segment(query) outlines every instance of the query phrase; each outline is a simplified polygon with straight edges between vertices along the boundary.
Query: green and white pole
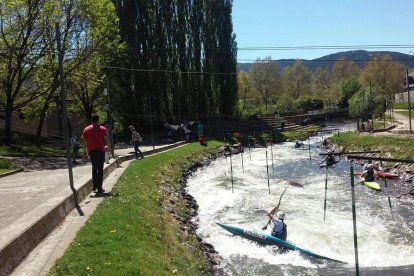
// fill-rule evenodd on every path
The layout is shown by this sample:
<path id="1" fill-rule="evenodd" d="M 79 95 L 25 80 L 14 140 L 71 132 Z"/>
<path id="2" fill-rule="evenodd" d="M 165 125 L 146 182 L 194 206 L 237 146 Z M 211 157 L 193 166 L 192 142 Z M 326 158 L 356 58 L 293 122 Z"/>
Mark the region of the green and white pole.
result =
<path id="1" fill-rule="evenodd" d="M 387 184 L 387 180 L 385 176 L 383 176 L 384 180 L 385 188 L 386 188 L 386 192 L 388 199 L 389 206 L 391 211 L 391 215 L 393 219 L 394 218 L 393 215 L 392 206 L 390 198 Z M 383 168 L 383 164 L 381 160 L 380 162 L 381 166 L 381 168 Z"/>
<path id="2" fill-rule="evenodd" d="M 356 276 L 359 276 L 359 270 L 358 251 L 358 245 L 357 232 L 356 217 L 355 198 L 355 194 L 354 175 L 354 170 L 352 162 L 351 163 L 350 169 L 351 185 L 352 205 L 353 226 L 354 240 L 355 261 Z"/>
<path id="3" fill-rule="evenodd" d="M 269 175 L 268 160 L 268 155 L 266 150 L 266 163 L 267 173 L 268 187 L 269 195 L 270 193 L 270 180 Z"/>
<path id="4" fill-rule="evenodd" d="M 234 186 L 233 175 L 232 160 L 232 156 L 231 151 L 229 156 L 230 158 L 231 173 L 231 177 L 232 191 L 234 194 Z"/>
<path id="5" fill-rule="evenodd" d="M 324 220 L 325 222 L 326 213 L 327 197 L 328 175 L 328 165 L 327 163 L 329 162 L 326 162 L 325 171 L 326 169 L 325 182 L 325 190 L 324 207 Z"/>

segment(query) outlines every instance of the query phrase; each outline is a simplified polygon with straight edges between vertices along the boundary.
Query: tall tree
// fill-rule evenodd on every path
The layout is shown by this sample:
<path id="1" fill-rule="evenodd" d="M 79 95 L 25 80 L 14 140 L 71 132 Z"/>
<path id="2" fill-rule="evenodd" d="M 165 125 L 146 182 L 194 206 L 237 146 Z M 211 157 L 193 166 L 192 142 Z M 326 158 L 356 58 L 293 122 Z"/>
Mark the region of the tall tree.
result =
<path id="1" fill-rule="evenodd" d="M 270 57 L 266 57 L 268 58 L 262 60 L 258 58 L 252 65 L 249 73 L 254 89 L 260 94 L 262 102 L 265 106 L 265 110 L 267 114 L 268 109 L 269 101 L 271 93 L 276 91 L 277 77 L 277 68 L 276 63 L 272 61 Z"/>
<path id="2" fill-rule="evenodd" d="M 361 76 L 362 81 L 365 85 L 369 85 L 371 83 L 374 88 L 380 93 L 384 93 L 388 98 L 392 98 L 395 93 L 401 91 L 403 86 L 405 69 L 403 65 L 396 61 L 393 61 L 390 55 L 376 55 L 372 60 L 368 61 L 366 65 L 362 71 Z"/>
<path id="3" fill-rule="evenodd" d="M 222 114 L 231 115 L 237 99 L 236 72 L 236 46 L 231 19 L 232 1 L 191 1 L 187 0 L 161 1 L 150 0 L 146 1 L 119 0 L 115 1 L 120 20 L 121 36 L 130 50 L 125 51 L 124 60 L 133 69 L 132 73 L 118 72 L 117 77 L 120 87 L 127 87 L 117 95 L 120 102 L 124 96 L 129 99 L 123 107 L 124 119 L 125 123 L 143 123 L 132 118 L 140 112 L 148 113 L 152 106 L 152 111 L 159 120 L 182 120 L 186 118 L 199 118 L 209 116 L 217 116 Z M 131 85 L 134 89 L 130 90 Z"/>
<path id="4" fill-rule="evenodd" d="M 311 94 L 311 85 L 310 72 L 308 68 L 304 66 L 302 62 L 298 60 L 292 67 L 286 67 L 282 72 L 282 79 L 284 88 L 288 95 L 294 99 L 298 99 L 302 95 L 307 95 Z"/>
<path id="5" fill-rule="evenodd" d="M 11 137 L 12 116 L 14 111 L 18 110 L 37 98 L 39 94 L 35 92 L 36 88 L 29 79 L 39 60 L 48 54 L 49 48 L 49 41 L 45 41 L 43 34 L 45 29 L 49 28 L 55 24 L 49 19 L 53 18 L 53 10 L 49 9 L 50 2 L 45 0 L 23 1 L 5 0 L 0 2 L 0 67 L 0 81 L 1 85 L 0 96 L 0 105 L 5 109 L 5 134 L 4 141 L 6 145 L 10 145 L 12 141 Z"/>

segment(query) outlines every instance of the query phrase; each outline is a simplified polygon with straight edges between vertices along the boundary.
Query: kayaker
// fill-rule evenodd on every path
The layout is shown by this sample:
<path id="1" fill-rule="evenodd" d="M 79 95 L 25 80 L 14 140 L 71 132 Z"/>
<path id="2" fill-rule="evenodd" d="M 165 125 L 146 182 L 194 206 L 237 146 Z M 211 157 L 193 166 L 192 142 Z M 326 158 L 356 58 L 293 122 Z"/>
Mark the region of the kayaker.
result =
<path id="1" fill-rule="evenodd" d="M 321 146 L 325 148 L 329 147 L 329 144 L 327 140 L 325 139 L 324 139 L 321 144 Z"/>
<path id="2" fill-rule="evenodd" d="M 296 140 L 295 148 L 298 148 L 302 146 L 304 144 L 298 141 L 300 140 Z"/>
<path id="3" fill-rule="evenodd" d="M 375 179 L 374 165 L 372 164 L 368 164 L 366 168 L 362 174 L 360 178 L 362 179 L 363 177 L 364 181 L 370 182 L 373 182 Z"/>
<path id="4" fill-rule="evenodd" d="M 326 162 L 326 166 L 330 166 L 336 163 L 335 156 L 334 158 L 333 151 L 328 151 L 327 155 L 325 157 L 320 164 L 323 164 L 321 163 Z"/>
<path id="5" fill-rule="evenodd" d="M 269 223 L 273 224 L 272 225 L 272 228 L 271 235 L 277 238 L 284 240 L 286 240 L 287 236 L 287 226 L 284 222 L 285 217 L 285 213 L 281 211 L 278 211 L 275 216 L 270 213 L 268 213 L 269 219 Z"/>

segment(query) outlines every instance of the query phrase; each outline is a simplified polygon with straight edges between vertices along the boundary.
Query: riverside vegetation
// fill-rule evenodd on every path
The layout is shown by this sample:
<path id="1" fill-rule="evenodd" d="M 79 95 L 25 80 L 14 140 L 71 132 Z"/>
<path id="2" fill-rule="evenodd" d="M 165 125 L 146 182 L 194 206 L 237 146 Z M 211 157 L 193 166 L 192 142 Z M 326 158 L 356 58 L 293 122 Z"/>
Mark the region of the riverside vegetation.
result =
<path id="1" fill-rule="evenodd" d="M 350 132 L 346 132 L 329 138 L 329 141 L 341 147 L 343 151 L 359 151 L 380 150 L 382 153 L 374 155 L 379 157 L 388 158 L 412 160 L 414 154 L 414 137 L 398 137 L 385 135 L 383 136 L 375 136 L 364 133 Z M 407 164 L 383 163 L 387 166 L 396 166 L 401 170 L 409 170 L 414 172 L 414 164 Z"/>
<path id="2" fill-rule="evenodd" d="M 165 275 L 175 274 L 184 275 L 194 275 L 211 274 L 211 264 L 200 246 L 200 242 L 195 233 L 195 228 L 182 223 L 188 221 L 195 208 L 190 208 L 181 191 L 182 187 L 180 179 L 185 171 L 193 164 L 211 154 L 221 143 L 209 140 L 207 148 L 194 143 L 160 154 L 148 157 L 139 161 L 135 161 L 130 164 L 112 191 L 112 196 L 103 201 L 90 218 L 88 222 L 80 231 L 62 258 L 58 260 L 50 271 L 50 275 Z"/>

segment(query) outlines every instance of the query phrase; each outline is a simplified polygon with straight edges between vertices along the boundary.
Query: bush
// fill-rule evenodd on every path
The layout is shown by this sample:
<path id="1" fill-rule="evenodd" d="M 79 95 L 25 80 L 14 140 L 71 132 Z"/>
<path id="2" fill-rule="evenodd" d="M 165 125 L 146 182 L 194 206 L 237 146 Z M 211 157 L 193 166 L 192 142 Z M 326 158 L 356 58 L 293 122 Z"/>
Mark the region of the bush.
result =
<path id="1" fill-rule="evenodd" d="M 295 108 L 304 110 L 306 111 L 323 109 L 324 107 L 324 105 L 323 100 L 312 96 L 302 96 L 294 102 Z"/>

